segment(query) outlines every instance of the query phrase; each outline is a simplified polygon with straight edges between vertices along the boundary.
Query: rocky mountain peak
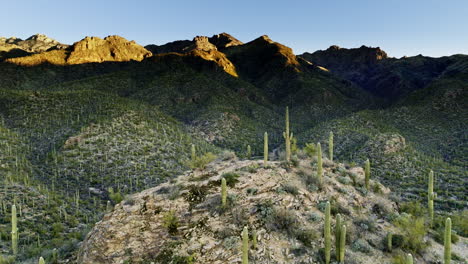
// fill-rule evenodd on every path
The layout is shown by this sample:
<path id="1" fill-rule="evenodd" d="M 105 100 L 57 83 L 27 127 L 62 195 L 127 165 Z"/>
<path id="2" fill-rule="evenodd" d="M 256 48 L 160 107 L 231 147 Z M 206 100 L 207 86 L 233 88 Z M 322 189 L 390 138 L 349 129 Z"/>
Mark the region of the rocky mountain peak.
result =
<path id="1" fill-rule="evenodd" d="M 37 53 L 46 51 L 50 49 L 62 49 L 68 47 L 68 45 L 62 44 L 54 39 L 50 38 L 43 34 L 35 34 L 24 40 L 15 37 L 5 38 L 0 38 L 0 49 L 6 50 L 6 51 L 14 49 L 21 50 L 31 53 Z"/>
<path id="2" fill-rule="evenodd" d="M 59 42 L 55 40 L 51 38 L 50 38 L 44 34 L 38 34 L 40 33 L 33 35 L 26 39 L 26 41 L 31 40 L 37 41 L 41 41 L 47 43 L 54 42 L 58 43 Z"/>
<path id="3" fill-rule="evenodd" d="M 274 41 L 270 39 L 268 35 L 263 35 L 258 38 L 253 41 L 255 42 L 261 42 L 274 43 Z"/>
<path id="4" fill-rule="evenodd" d="M 209 37 L 209 41 L 213 44 L 219 49 L 223 49 L 234 46 L 242 45 L 244 43 L 239 40 L 235 38 L 231 35 L 226 33 L 219 33 L 221 34 L 213 35 L 210 39 Z"/>
<path id="5" fill-rule="evenodd" d="M 341 49 L 342 48 L 336 45 L 333 45 L 331 46 L 326 50 L 331 51 L 336 51 Z"/>
<path id="6" fill-rule="evenodd" d="M 342 48 L 336 45 L 331 45 L 327 50 L 323 51 L 322 50 L 312 53 L 312 56 L 316 57 L 315 60 L 321 60 L 320 56 L 325 57 L 332 57 L 338 60 L 347 60 L 356 62 L 361 63 L 374 63 L 380 60 L 388 58 L 387 53 L 378 47 L 370 47 L 363 45 L 361 47 L 348 49 L 346 48 Z"/>
<path id="7" fill-rule="evenodd" d="M 128 61 L 133 60 L 140 61 L 152 55 L 152 53 L 141 46 L 135 43 L 135 41 L 129 41 L 121 36 L 113 35 L 102 39 L 98 37 L 87 37 L 73 44 L 71 52 L 67 60 L 67 64 L 74 64 L 95 62 L 114 61 Z"/>
<path id="8" fill-rule="evenodd" d="M 217 50 L 217 47 L 211 43 L 209 42 L 209 38 L 205 36 L 196 36 L 193 40 L 191 45 L 185 48 L 184 51 L 198 50 L 207 51 L 213 50 Z"/>

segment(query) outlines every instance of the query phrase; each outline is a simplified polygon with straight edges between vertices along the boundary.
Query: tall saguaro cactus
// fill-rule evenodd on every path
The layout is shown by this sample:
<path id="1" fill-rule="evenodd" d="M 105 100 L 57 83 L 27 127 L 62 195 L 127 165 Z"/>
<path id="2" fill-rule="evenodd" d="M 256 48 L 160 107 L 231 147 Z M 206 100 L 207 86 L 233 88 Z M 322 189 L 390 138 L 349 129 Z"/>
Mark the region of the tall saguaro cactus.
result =
<path id="1" fill-rule="evenodd" d="M 253 228 L 252 233 L 252 245 L 253 249 L 257 249 L 258 248 L 257 233 L 255 228 Z"/>
<path id="2" fill-rule="evenodd" d="M 227 186 L 226 179 L 224 178 L 222 178 L 221 190 L 222 204 L 222 208 L 225 208 L 227 203 Z"/>
<path id="3" fill-rule="evenodd" d="M 329 264 L 330 262 L 331 250 L 331 236 L 330 217 L 330 210 L 331 212 L 330 206 L 330 202 L 328 202 L 326 203 L 325 214 L 325 218 L 324 233 L 325 253 L 325 260 L 326 264 Z"/>
<path id="4" fill-rule="evenodd" d="M 45 264 L 45 261 L 43 257 L 40 257 L 39 260 L 38 264 Z"/>
<path id="5" fill-rule="evenodd" d="M 341 215 L 339 214 L 336 215 L 335 233 L 335 245 L 336 257 L 339 262 L 340 243 L 341 234 Z"/>
<path id="6" fill-rule="evenodd" d="M 329 157 L 332 162 L 333 160 L 333 154 L 334 144 L 333 139 L 334 141 L 334 136 L 333 132 L 330 132 L 329 137 Z"/>
<path id="7" fill-rule="evenodd" d="M 289 111 L 288 107 L 286 107 L 285 122 L 285 126 L 286 128 L 284 133 L 283 131 L 283 136 L 285 140 L 286 156 L 286 161 L 288 161 L 289 162 L 291 158 L 291 138 L 294 136 L 292 135 L 294 134 L 290 133 L 289 120 Z"/>
<path id="8" fill-rule="evenodd" d="M 346 225 L 342 225 L 341 229 L 340 230 L 340 244 L 339 259 L 340 263 L 344 263 L 345 257 L 345 253 L 346 235 Z"/>
<path id="9" fill-rule="evenodd" d="M 413 264 L 413 258 L 412 254 L 409 253 L 406 255 L 405 264 Z"/>
<path id="10" fill-rule="evenodd" d="M 265 168 L 267 166 L 268 158 L 268 134 L 266 131 L 264 134 L 264 164 Z"/>
<path id="11" fill-rule="evenodd" d="M 387 248 L 390 253 L 392 250 L 392 242 L 393 244 L 392 237 L 393 237 L 392 233 L 388 233 L 387 238 Z"/>
<path id="12" fill-rule="evenodd" d="M 323 184 L 323 168 L 322 155 L 321 144 L 319 143 L 317 143 L 317 176 L 321 185 Z"/>
<path id="13" fill-rule="evenodd" d="M 248 230 L 247 226 L 245 226 L 242 232 L 242 264 L 248 264 L 249 260 L 248 260 L 249 242 Z"/>
<path id="14" fill-rule="evenodd" d="M 17 205 L 13 204 L 11 210 L 11 221 L 12 229 L 11 233 L 12 243 L 12 247 L 13 255 L 17 255 L 18 251 L 18 239 L 19 237 L 17 223 L 17 211 L 16 206 Z"/>
<path id="15" fill-rule="evenodd" d="M 247 145 L 247 154 L 246 155 L 247 159 L 251 159 L 252 154 L 251 147 L 250 145 Z"/>
<path id="16" fill-rule="evenodd" d="M 434 217 L 434 199 L 436 198 L 436 194 L 433 191 L 434 174 L 432 170 L 429 172 L 428 185 L 428 209 L 430 225 L 432 226 Z"/>
<path id="17" fill-rule="evenodd" d="M 369 187 L 370 181 L 370 162 L 368 158 L 365 162 L 365 184 L 366 190 L 370 191 L 370 185 Z"/>
<path id="18" fill-rule="evenodd" d="M 193 162 L 196 158 L 196 152 L 195 145 L 193 144 L 191 144 L 191 159 Z"/>
<path id="19" fill-rule="evenodd" d="M 450 264 L 451 260 L 451 218 L 447 218 L 445 224 L 444 243 L 444 264 Z"/>

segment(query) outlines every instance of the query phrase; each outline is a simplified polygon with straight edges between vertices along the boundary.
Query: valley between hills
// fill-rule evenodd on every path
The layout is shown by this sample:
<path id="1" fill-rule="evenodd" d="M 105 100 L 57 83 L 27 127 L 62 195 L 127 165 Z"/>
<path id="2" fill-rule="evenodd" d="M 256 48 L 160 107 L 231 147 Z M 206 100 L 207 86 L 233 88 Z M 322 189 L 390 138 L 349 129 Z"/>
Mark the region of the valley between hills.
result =
<path id="1" fill-rule="evenodd" d="M 290 48 L 263 35 L 246 44 L 225 32 L 211 37 L 200 36 L 159 45 L 142 46 L 121 36 L 87 37 L 68 46 L 39 33 L 26 39 L 0 37 L 0 243 L 0 263 L 37 263 L 41 256 L 45 263 L 358 263 L 443 263 L 465 263 L 468 259 L 468 104 L 468 55 L 459 54 L 436 58 L 422 56 L 394 58 L 378 47 L 341 48 L 337 46 L 298 55 Z"/>

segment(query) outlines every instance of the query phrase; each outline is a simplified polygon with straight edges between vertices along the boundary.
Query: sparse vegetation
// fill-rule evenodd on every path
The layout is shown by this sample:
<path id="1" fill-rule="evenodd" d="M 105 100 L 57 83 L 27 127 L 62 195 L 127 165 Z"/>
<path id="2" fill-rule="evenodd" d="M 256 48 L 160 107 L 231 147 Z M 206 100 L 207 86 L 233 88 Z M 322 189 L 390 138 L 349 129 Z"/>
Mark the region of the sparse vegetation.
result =
<path id="1" fill-rule="evenodd" d="M 163 226 L 168 229 L 166 230 L 171 234 L 177 234 L 179 225 L 179 220 L 177 216 L 175 211 L 169 211 L 163 214 Z"/>

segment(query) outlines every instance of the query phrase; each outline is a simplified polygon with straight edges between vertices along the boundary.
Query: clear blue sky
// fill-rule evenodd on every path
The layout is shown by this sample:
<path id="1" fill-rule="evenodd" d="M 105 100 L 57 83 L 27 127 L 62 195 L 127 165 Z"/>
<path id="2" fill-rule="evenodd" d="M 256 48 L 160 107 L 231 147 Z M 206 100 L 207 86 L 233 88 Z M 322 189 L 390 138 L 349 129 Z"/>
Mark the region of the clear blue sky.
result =
<path id="1" fill-rule="evenodd" d="M 43 33 L 64 43 L 70 44 L 88 35 L 103 37 L 116 34 L 144 45 L 151 44 L 160 44 L 179 39 L 191 39 L 197 35 L 210 35 L 226 32 L 246 42 L 266 33 L 270 38 L 293 48 L 296 54 L 306 51 L 313 51 L 335 45 L 349 48 L 364 45 L 381 47 L 391 56 L 397 57 L 421 54 L 435 57 L 459 53 L 468 54 L 468 0 L 296 0 L 249 0 L 164 0 L 64 0 L 60 1 L 48 0 L 0 0 L 0 36 L 25 38 L 36 33 Z"/>

